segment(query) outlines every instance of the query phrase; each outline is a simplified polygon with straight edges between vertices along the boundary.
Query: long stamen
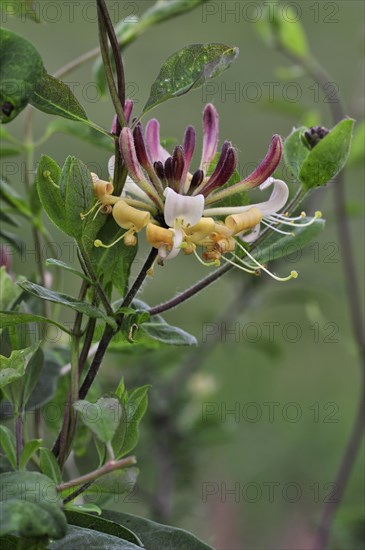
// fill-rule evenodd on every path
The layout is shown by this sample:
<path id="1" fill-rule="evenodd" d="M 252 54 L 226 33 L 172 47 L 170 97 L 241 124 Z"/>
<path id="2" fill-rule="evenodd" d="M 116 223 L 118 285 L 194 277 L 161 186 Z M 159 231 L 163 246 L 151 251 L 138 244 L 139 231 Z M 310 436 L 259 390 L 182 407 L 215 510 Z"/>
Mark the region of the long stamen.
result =
<path id="1" fill-rule="evenodd" d="M 298 275 L 297 271 L 291 271 L 290 275 L 286 277 L 280 277 L 276 275 L 271 272 L 266 268 L 251 255 L 238 241 L 236 241 L 238 246 L 258 267 L 264 271 L 274 279 L 280 282 L 285 282 L 298 277 Z"/>
<path id="2" fill-rule="evenodd" d="M 88 212 L 84 213 L 80 213 L 80 218 L 83 220 L 94 211 L 97 207 L 101 205 L 101 202 L 99 201 L 97 201 L 90 209 Z"/>
<path id="3" fill-rule="evenodd" d="M 224 256 L 222 256 L 222 260 L 223 260 L 237 268 L 241 270 L 250 274 L 256 274 L 257 276 L 257 270 L 254 270 L 248 269 L 242 266 L 237 264 L 228 258 Z"/>
<path id="4" fill-rule="evenodd" d="M 275 225 L 271 224 L 267 222 L 263 219 L 262 222 L 263 224 L 271 229 L 276 232 L 284 235 L 293 236 L 294 238 L 295 234 L 292 232 L 287 232 L 276 228 Z"/>
<path id="5" fill-rule="evenodd" d="M 109 244 L 104 244 L 100 239 L 96 239 L 94 242 L 94 246 L 98 248 L 100 247 L 105 248 L 111 248 L 121 240 L 126 238 L 129 235 L 134 233 L 136 229 L 132 228 L 131 228 L 118 238 L 116 240 Z"/>
<path id="6" fill-rule="evenodd" d="M 278 224 L 281 224 L 294 227 L 298 227 L 300 228 L 309 226 L 316 222 L 316 221 L 322 217 L 322 213 L 318 210 L 313 217 L 307 222 L 303 223 L 296 223 L 289 218 L 288 217 L 286 222 L 282 217 L 279 219 L 277 219 L 277 215 L 273 214 L 269 216 L 265 216 L 265 218 Z"/>
<path id="7" fill-rule="evenodd" d="M 220 265 L 220 260 L 217 259 L 213 261 L 209 262 L 205 262 L 199 255 L 196 251 L 196 250 L 195 246 L 193 249 L 193 253 L 200 263 L 206 267 L 210 267 L 212 266 L 219 267 Z"/>

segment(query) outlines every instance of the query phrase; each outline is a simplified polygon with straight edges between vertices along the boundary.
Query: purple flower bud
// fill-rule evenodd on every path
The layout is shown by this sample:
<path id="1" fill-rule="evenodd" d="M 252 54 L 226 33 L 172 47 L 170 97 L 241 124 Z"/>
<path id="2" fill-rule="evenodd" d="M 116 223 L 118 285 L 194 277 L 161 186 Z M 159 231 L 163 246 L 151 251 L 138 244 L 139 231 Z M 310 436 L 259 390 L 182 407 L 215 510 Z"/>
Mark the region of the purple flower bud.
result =
<path id="1" fill-rule="evenodd" d="M 164 166 L 162 162 L 160 161 L 156 161 L 154 164 L 154 169 L 157 175 L 160 179 L 165 179 L 165 175 Z"/>
<path id="2" fill-rule="evenodd" d="M 168 157 L 165 162 L 164 167 L 165 176 L 167 180 L 169 186 L 172 187 L 173 185 L 173 161 L 172 157 Z"/>
<path id="3" fill-rule="evenodd" d="M 126 121 L 129 125 L 130 118 L 133 108 L 134 104 L 133 100 L 129 99 L 126 99 L 124 107 L 124 113 Z"/>
<path id="4" fill-rule="evenodd" d="M 153 162 L 160 160 L 161 162 L 165 162 L 168 157 L 170 156 L 168 152 L 161 146 L 160 141 L 160 127 L 159 123 L 156 119 L 152 119 L 147 123 L 145 137 L 149 153 L 151 158 Z"/>
<path id="5" fill-rule="evenodd" d="M 235 149 L 229 144 L 224 158 L 218 170 L 215 170 L 212 176 L 205 186 L 201 192 L 206 196 L 212 191 L 217 188 L 222 186 L 229 181 L 234 172 L 236 168 L 237 162 L 237 155 Z M 223 147 L 222 152 L 223 154 Z M 218 169 L 218 163 L 217 166 Z"/>
<path id="6" fill-rule="evenodd" d="M 149 197 L 160 207 L 162 203 L 154 187 L 146 178 L 138 161 L 132 131 L 128 128 L 123 128 L 119 140 L 121 154 L 130 176 Z"/>
<path id="7" fill-rule="evenodd" d="M 117 135 L 117 130 L 118 120 L 117 115 L 114 115 L 111 128 L 111 132 L 113 135 Z"/>
<path id="8" fill-rule="evenodd" d="M 218 141 L 219 125 L 219 119 L 218 112 L 212 104 L 207 104 L 204 110 L 203 117 L 203 130 L 204 134 L 203 143 L 203 148 L 201 164 L 201 168 L 205 169 L 213 160 L 217 150 Z"/>
<path id="9" fill-rule="evenodd" d="M 190 190 L 191 192 L 195 190 L 198 186 L 200 186 L 203 181 L 204 177 L 204 173 L 203 170 L 199 169 L 195 171 L 192 177 L 190 185 Z"/>
<path id="10" fill-rule="evenodd" d="M 279 164 L 282 156 L 283 148 L 282 138 L 278 135 L 274 135 L 271 142 L 269 149 L 265 157 L 258 167 L 247 177 L 242 181 L 246 184 L 244 188 L 249 189 L 256 187 L 260 185 L 265 181 L 272 175 Z"/>
<path id="11" fill-rule="evenodd" d="M 143 134 L 142 124 L 138 123 L 133 132 L 135 148 L 138 160 L 143 167 L 147 170 L 150 166 L 152 167 L 148 152 L 146 148 L 144 139 Z"/>
<path id="12" fill-rule="evenodd" d="M 192 158 L 194 153 L 196 140 L 196 134 L 195 130 L 193 126 L 188 126 L 186 129 L 183 142 L 183 148 L 185 160 L 185 165 L 183 173 L 181 179 L 183 185 L 185 183 L 190 166 Z"/>
<path id="13" fill-rule="evenodd" d="M 185 163 L 184 153 L 181 146 L 177 146 L 174 150 L 173 155 L 173 188 L 178 192 L 182 190 L 182 176 L 184 171 Z"/>
<path id="14" fill-rule="evenodd" d="M 138 183 L 145 181 L 145 178 L 140 166 L 137 156 L 132 131 L 128 128 L 123 128 L 120 137 L 120 149 L 121 155 L 127 168 L 130 175 L 135 182 Z"/>

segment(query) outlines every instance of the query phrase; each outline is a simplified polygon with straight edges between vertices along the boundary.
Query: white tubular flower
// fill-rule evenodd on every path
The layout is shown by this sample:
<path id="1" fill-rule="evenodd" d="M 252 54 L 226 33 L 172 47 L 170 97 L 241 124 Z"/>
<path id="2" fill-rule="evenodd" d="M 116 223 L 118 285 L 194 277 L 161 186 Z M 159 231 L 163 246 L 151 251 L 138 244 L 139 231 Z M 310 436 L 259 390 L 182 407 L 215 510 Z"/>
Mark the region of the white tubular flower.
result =
<path id="1" fill-rule="evenodd" d="M 191 196 L 186 196 L 178 194 L 174 190 L 167 188 L 164 192 L 165 199 L 164 214 L 164 218 L 167 226 L 174 231 L 172 249 L 164 255 L 163 259 L 172 259 L 177 256 L 181 249 L 182 244 L 186 235 L 185 231 L 190 227 L 194 226 L 201 220 L 204 208 L 204 199 L 203 195 Z"/>

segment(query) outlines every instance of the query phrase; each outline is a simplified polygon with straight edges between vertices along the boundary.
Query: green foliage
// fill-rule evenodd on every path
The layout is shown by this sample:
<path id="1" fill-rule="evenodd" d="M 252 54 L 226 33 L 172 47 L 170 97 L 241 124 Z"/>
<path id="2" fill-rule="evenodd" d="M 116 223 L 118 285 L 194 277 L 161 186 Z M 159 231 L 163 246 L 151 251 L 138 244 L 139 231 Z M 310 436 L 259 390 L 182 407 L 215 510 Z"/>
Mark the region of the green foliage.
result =
<path id="1" fill-rule="evenodd" d="M 291 7 L 287 5 L 284 17 L 282 4 L 270 5 L 263 7 L 263 14 L 256 23 L 256 29 L 263 40 L 270 48 L 278 46 L 299 58 L 306 59 L 309 55 L 309 47 L 305 31 L 297 15 Z"/>
<path id="2" fill-rule="evenodd" d="M 25 469 L 28 462 L 36 451 L 42 446 L 43 442 L 43 440 L 39 439 L 34 439 L 29 441 L 24 445 L 20 456 L 19 467 L 20 471 L 25 470 Z"/>
<path id="3" fill-rule="evenodd" d="M 83 422 L 99 440 L 105 443 L 110 443 L 120 423 L 121 415 L 121 407 L 117 398 L 106 398 L 102 397 L 95 403 L 91 403 L 85 400 L 79 400 L 73 404 L 74 408 L 79 412 Z"/>
<path id="4" fill-rule="evenodd" d="M 103 517 L 114 521 L 131 529 L 141 540 L 144 546 L 150 550 L 160 550 L 164 548 L 171 550 L 180 550 L 184 549 L 195 550 L 213 550 L 213 549 L 186 531 L 182 529 L 175 528 L 157 523 L 134 515 L 107 510 L 103 512 Z"/>
<path id="5" fill-rule="evenodd" d="M 36 179 L 39 198 L 44 210 L 52 222 L 62 231 L 65 224 L 65 215 L 64 204 L 61 195 L 59 186 L 61 173 L 61 169 L 57 163 L 50 157 L 46 155 L 42 155 L 39 162 L 38 166 Z"/>
<path id="6" fill-rule="evenodd" d="M 25 108 L 29 101 L 36 85 L 45 73 L 41 56 L 30 42 L 19 35 L 7 29 L 0 28 L 0 40 L 2 47 L 2 53 L 0 63 L 0 123 L 7 123 L 11 121 Z"/>
<path id="7" fill-rule="evenodd" d="M 13 303 L 17 300 L 21 292 L 10 276 L 7 272 L 5 266 L 1 266 L 0 269 L 0 309 L 5 310 L 11 308 Z M 3 321 L 2 315 L 0 313 L 0 323 L 4 322 Z M 2 324 L 0 324 L 0 327 L 3 328 Z"/>
<path id="8" fill-rule="evenodd" d="M 0 387 L 5 393 L 7 398 L 17 407 L 19 407 L 23 400 L 24 384 L 18 384 L 17 382 L 24 377 L 27 368 L 34 354 L 38 350 L 39 342 L 27 348 L 19 350 L 13 350 L 10 357 L 0 356 Z"/>
<path id="9" fill-rule="evenodd" d="M 27 219 L 31 219 L 32 215 L 31 211 L 28 204 L 26 200 L 21 197 L 13 188 L 12 186 L 7 183 L 4 179 L 0 177 L 0 198 L 7 204 L 15 211 L 20 215 Z"/>
<path id="10" fill-rule="evenodd" d="M 0 425 L 0 444 L 5 454 L 14 470 L 16 469 L 16 444 L 14 435 L 6 426 Z"/>
<path id="11" fill-rule="evenodd" d="M 76 121 L 87 120 L 87 116 L 83 108 L 73 94 L 68 86 L 61 81 L 45 73 L 40 80 L 37 81 L 32 94 L 29 100 L 31 104 L 39 110 L 49 114 L 56 115 Z"/>
<path id="12" fill-rule="evenodd" d="M 193 89 L 199 88 L 209 79 L 218 76 L 230 66 L 236 59 L 239 52 L 238 48 L 228 46 L 223 44 L 196 44 L 188 46 L 180 50 L 169 57 L 162 66 L 156 81 L 152 85 L 149 98 L 144 108 L 143 113 L 147 112 L 159 104 L 169 99 L 183 95 Z"/>
<path id="13" fill-rule="evenodd" d="M 304 127 L 294 130 L 284 143 L 284 155 L 286 163 L 295 176 L 303 185 L 306 190 L 326 184 L 342 170 L 348 158 L 350 150 L 354 121 L 351 119 L 344 119 L 337 124 L 332 130 L 311 149 L 306 143 L 304 134 L 308 129 Z"/>
<path id="14" fill-rule="evenodd" d="M 39 298 L 52 302 L 57 303 L 84 314 L 92 318 L 103 319 L 108 323 L 115 327 L 115 321 L 109 317 L 100 309 L 84 301 L 79 301 L 78 299 L 71 296 L 53 291 L 29 281 L 24 281 L 17 283 L 22 289 Z"/>
<path id="15" fill-rule="evenodd" d="M 83 223 L 80 214 L 85 213 L 90 210 L 93 200 L 93 187 L 90 173 L 86 166 L 79 160 L 74 157 L 69 156 L 66 160 L 61 172 L 60 181 L 60 195 L 63 202 L 65 215 L 64 222 L 63 231 L 67 234 L 77 239 L 81 238 L 83 230 Z"/>
<path id="16" fill-rule="evenodd" d="M 57 484 L 61 483 L 62 479 L 62 474 L 54 454 L 48 448 L 44 447 L 40 447 L 39 452 L 40 450 L 40 469 L 43 474 L 49 478 L 53 480 L 53 482 Z"/>
<path id="17" fill-rule="evenodd" d="M 79 527 L 71 525 L 68 528 L 67 536 L 62 540 L 54 542 L 49 546 L 50 550 L 77 550 L 83 550 L 87 547 L 96 548 L 106 548 L 109 550 L 139 550 L 141 547 L 125 540 L 121 540 L 119 537 L 86 528 Z"/>
<path id="18" fill-rule="evenodd" d="M 71 331 L 61 324 L 56 321 L 42 316 L 29 313 L 10 312 L 6 311 L 0 311 L 0 328 L 14 327 L 18 325 L 31 323 L 33 322 L 45 324 L 50 324 L 60 328 L 63 332 L 71 334 Z"/>
<path id="19" fill-rule="evenodd" d="M 61 509 L 61 500 L 51 479 L 36 472 L 5 473 L 0 475 L 0 515 L 2 519 L 0 530 L 0 537 L 14 532 L 26 538 L 47 537 L 58 540 L 66 535 L 66 519 Z"/>
<path id="20" fill-rule="evenodd" d="M 147 409 L 148 401 L 148 391 L 151 386 L 147 385 L 135 389 L 129 392 L 125 388 L 123 382 L 116 391 L 120 406 L 120 413 L 118 425 L 112 440 L 112 445 L 116 458 L 120 458 L 131 452 L 137 444 L 139 437 L 139 425 Z"/>
<path id="21" fill-rule="evenodd" d="M 364 161 L 365 149 L 365 120 L 363 120 L 355 126 L 355 129 L 352 142 L 351 150 L 348 162 L 349 166 L 350 165 L 356 164 Z"/>
<path id="22" fill-rule="evenodd" d="M 52 266 L 60 268 L 79 277 L 90 284 L 93 284 L 91 280 L 82 272 L 76 269 L 62 261 L 54 258 L 51 258 L 46 260 L 46 262 L 45 262 L 47 266 Z"/>
<path id="23" fill-rule="evenodd" d="M 66 511 L 66 516 L 69 524 L 75 526 L 93 530 L 102 533 L 108 534 L 128 542 L 135 544 L 139 547 L 142 545 L 138 537 L 129 529 L 113 521 L 103 518 L 99 518 L 89 514 Z"/>

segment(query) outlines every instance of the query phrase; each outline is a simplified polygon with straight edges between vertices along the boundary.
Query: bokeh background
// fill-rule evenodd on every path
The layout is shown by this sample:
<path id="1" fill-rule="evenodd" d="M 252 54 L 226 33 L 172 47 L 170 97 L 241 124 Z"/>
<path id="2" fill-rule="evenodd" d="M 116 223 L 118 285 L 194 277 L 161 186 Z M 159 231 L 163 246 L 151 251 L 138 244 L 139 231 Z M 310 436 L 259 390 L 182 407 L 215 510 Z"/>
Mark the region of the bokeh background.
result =
<path id="1" fill-rule="evenodd" d="M 306 549 L 326 498 L 336 498 L 333 482 L 353 421 L 361 382 L 356 348 L 351 330 L 334 216 L 332 185 L 310 197 L 309 211 L 322 210 L 327 223 L 324 233 L 302 253 L 283 260 L 274 269 L 283 274 L 294 268 L 301 274 L 298 280 L 283 284 L 262 278 L 254 287 L 242 291 L 247 275 L 236 270 L 181 307 L 165 314 L 165 319 L 195 335 L 202 344 L 198 353 L 184 347 L 172 352 L 120 356 L 109 354 L 99 378 L 100 389 L 108 392 L 124 374 L 127 384 L 149 379 L 153 411 L 164 410 L 179 436 L 169 452 L 175 485 L 170 522 L 192 531 L 221 550 L 246 549 Z M 220 113 L 220 141 L 229 139 L 238 147 L 242 172 L 262 159 L 274 132 L 286 137 L 295 125 L 314 122 L 332 127 L 329 107 L 310 79 L 286 74 L 290 64 L 278 53 L 266 47 L 256 34 L 254 21 L 261 8 L 259 2 L 213 1 L 183 16 L 150 29 L 126 50 L 124 57 L 129 96 L 134 99 L 137 113 L 147 100 L 149 89 L 166 57 L 188 44 L 202 42 L 221 42 L 241 48 L 237 63 L 209 86 L 159 106 L 153 114 L 160 119 L 163 137 L 181 139 L 185 126 L 192 123 L 201 133 L 201 113 L 206 102 L 213 101 Z M 331 75 L 344 100 L 347 114 L 360 122 L 363 118 L 363 77 L 364 3 L 354 0 L 330 2 L 291 1 L 307 33 L 311 51 Z M 93 2 L 59 3 L 43 1 L 46 22 L 40 25 L 13 19 L 5 25 L 29 38 L 41 53 L 50 74 L 78 55 L 97 45 L 97 31 Z M 122 502 L 110 502 L 110 507 L 134 513 L 158 515 L 156 503 L 149 508 L 143 491 L 166 493 L 169 474 L 163 468 L 164 453 L 155 441 L 164 440 L 165 425 L 147 414 L 141 440 L 136 452 L 141 470 L 139 491 Z M 361 548 L 361 524 L 363 496 L 363 454 L 360 453 L 336 521 L 331 547 L 345 549 Z M 144 301 L 156 304 L 183 290 L 207 272 L 191 258 L 180 257 L 157 271 L 142 291 Z M 353 162 L 346 171 L 346 192 L 359 279 L 364 276 L 364 180 L 361 162 Z M 108 129 L 114 114 L 110 100 L 96 96 L 91 69 L 91 62 L 65 78 L 92 119 Z M 75 155 L 107 178 L 107 153 L 70 135 L 55 134 L 41 149 L 61 164 L 68 154 Z M 194 373 L 180 388 L 183 398 L 165 408 L 167 397 L 160 394 L 161 381 L 172 379 L 180 365 L 194 363 Z M 153 1 L 109 1 L 113 21 L 142 13 Z M 14 256 L 13 271 L 29 276 L 35 271 L 32 254 L 26 259 Z M 41 137 L 50 118 L 38 112 L 34 118 L 34 136 Z M 22 192 L 22 160 L 10 159 L 15 173 L 11 182 Z M 65 262 L 73 262 L 63 236 L 51 228 Z M 228 315 L 225 327 L 239 332 L 214 339 L 212 332 L 224 328 L 218 316 Z M 22 139 L 24 120 L 23 114 L 7 128 Z M 75 459 L 81 471 L 93 460 L 88 456 Z M 74 293 L 74 279 L 65 277 L 63 290 Z M 32 247 L 28 227 L 20 229 L 21 237 Z M 140 263 L 146 249 L 141 242 Z"/>

